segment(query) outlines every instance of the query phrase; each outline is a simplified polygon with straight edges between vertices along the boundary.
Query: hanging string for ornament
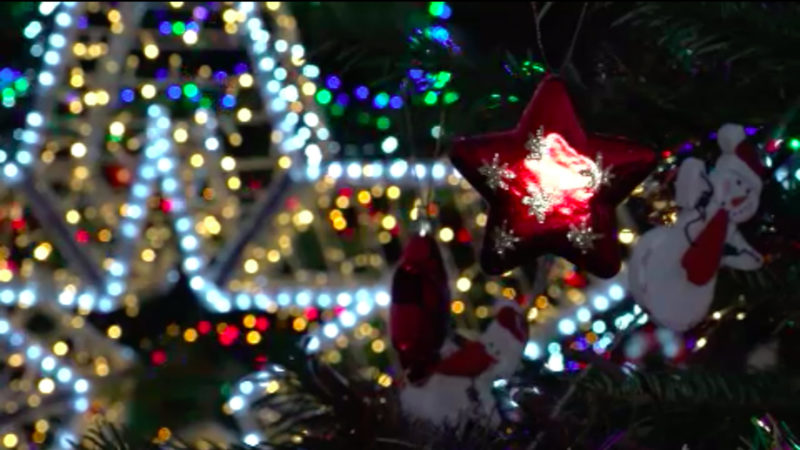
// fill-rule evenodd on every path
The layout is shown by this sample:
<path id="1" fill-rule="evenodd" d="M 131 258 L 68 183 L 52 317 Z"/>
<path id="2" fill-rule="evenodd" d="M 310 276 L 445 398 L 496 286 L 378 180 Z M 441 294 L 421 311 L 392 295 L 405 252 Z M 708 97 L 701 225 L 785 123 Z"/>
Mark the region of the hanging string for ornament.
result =
<path id="1" fill-rule="evenodd" d="M 557 73 L 563 71 L 564 67 L 568 64 L 575 47 L 579 33 L 582 27 L 588 5 L 588 2 L 584 2 L 569 46 L 566 52 L 562 62 L 558 69 L 554 72 L 548 63 L 544 49 L 541 32 L 541 21 L 551 6 L 553 2 L 547 2 L 540 13 L 537 9 L 536 2 L 531 2 L 534 18 L 534 26 L 537 43 L 542 60 L 548 72 Z"/>

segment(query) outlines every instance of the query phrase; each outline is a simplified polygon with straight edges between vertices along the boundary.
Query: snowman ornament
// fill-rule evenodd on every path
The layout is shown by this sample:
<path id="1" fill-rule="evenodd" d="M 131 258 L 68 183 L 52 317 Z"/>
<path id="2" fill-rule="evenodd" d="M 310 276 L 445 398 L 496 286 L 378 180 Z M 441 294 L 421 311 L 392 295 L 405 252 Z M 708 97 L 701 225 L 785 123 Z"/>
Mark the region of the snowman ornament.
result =
<path id="1" fill-rule="evenodd" d="M 468 419 L 476 419 L 491 426 L 497 426 L 501 420 L 492 387 L 495 380 L 509 378 L 518 368 L 528 336 L 528 327 L 521 308 L 514 302 L 504 302 L 495 305 L 495 318 L 478 340 L 469 340 L 455 350 L 443 350 L 441 358 L 424 379 L 404 385 L 400 393 L 400 400 L 403 410 L 411 417 L 440 425 L 460 426 Z"/>
<path id="2" fill-rule="evenodd" d="M 680 209 L 674 226 L 654 228 L 643 235 L 634 249 L 629 263 L 631 291 L 636 301 L 644 307 L 656 323 L 676 331 L 684 331 L 694 326 L 706 316 L 712 300 L 719 266 L 725 266 L 740 270 L 756 270 L 763 265 L 763 257 L 746 242 L 736 226 L 750 219 L 758 209 L 761 190 L 763 169 L 752 145 L 746 141 L 744 127 L 728 123 L 720 128 L 717 139 L 722 152 L 712 172 L 708 174 L 702 161 L 690 157 L 681 164 L 676 181 L 676 202 Z"/>

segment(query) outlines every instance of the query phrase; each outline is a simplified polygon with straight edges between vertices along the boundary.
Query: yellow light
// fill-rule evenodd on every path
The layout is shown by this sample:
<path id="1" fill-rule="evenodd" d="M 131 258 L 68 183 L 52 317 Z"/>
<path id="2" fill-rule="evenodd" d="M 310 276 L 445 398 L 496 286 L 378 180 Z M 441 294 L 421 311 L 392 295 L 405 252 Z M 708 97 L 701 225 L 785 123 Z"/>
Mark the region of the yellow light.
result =
<path id="1" fill-rule="evenodd" d="M 549 305 L 549 301 L 546 295 L 538 295 L 535 301 L 535 306 L 540 309 L 544 309 L 548 307 Z"/>
<path id="2" fill-rule="evenodd" d="M 256 322 L 256 317 L 252 314 L 247 314 L 243 319 L 243 323 L 244 327 L 248 328 L 252 328 L 255 326 Z"/>
<path id="3" fill-rule="evenodd" d="M 367 205 L 371 200 L 371 196 L 369 192 L 365 190 L 363 190 L 358 193 L 357 198 L 359 202 L 359 203 Z"/>
<path id="4" fill-rule="evenodd" d="M 184 2 L 169 2 L 169 5 L 173 8 L 177 9 L 182 7 L 184 4 Z"/>
<path id="5" fill-rule="evenodd" d="M 224 26 L 224 31 L 229 34 L 233 34 L 237 32 L 238 30 L 238 26 L 234 23 L 226 23 Z"/>
<path id="6" fill-rule="evenodd" d="M 236 190 L 240 189 L 241 185 L 241 179 L 235 176 L 231 176 L 233 177 L 228 178 L 227 183 L 228 188 L 232 190 Z"/>
<path id="7" fill-rule="evenodd" d="M 266 2 L 266 7 L 271 11 L 276 11 L 280 6 L 280 2 Z"/>
<path id="8" fill-rule="evenodd" d="M 85 55 L 87 50 L 86 45 L 80 42 L 74 44 L 73 48 L 73 52 L 76 56 L 81 57 Z"/>
<path id="9" fill-rule="evenodd" d="M 194 30 L 189 30 L 185 31 L 182 37 L 184 42 L 188 45 L 193 45 L 197 43 L 198 41 L 198 33 Z"/>
<path id="10" fill-rule="evenodd" d="M 301 332 L 305 330 L 307 326 L 307 322 L 305 318 L 301 317 L 298 317 L 293 320 L 292 325 L 293 329 L 298 332 Z"/>
<path id="11" fill-rule="evenodd" d="M 311 96 L 315 94 L 316 92 L 316 84 L 312 82 L 308 81 L 310 82 L 305 82 L 302 86 L 301 90 L 303 94 L 307 96 Z"/>
<path id="12" fill-rule="evenodd" d="M 79 74 L 75 74 L 70 77 L 70 84 L 72 87 L 79 88 L 83 86 L 85 81 L 83 76 Z"/>
<path id="13" fill-rule="evenodd" d="M 274 249 L 267 252 L 267 258 L 269 262 L 275 263 L 279 261 L 280 259 L 280 252 Z"/>
<path id="14" fill-rule="evenodd" d="M 110 25 L 110 31 L 114 34 L 121 34 L 124 30 L 124 26 L 122 22 L 115 22 Z"/>
<path id="15" fill-rule="evenodd" d="M 78 99 L 71 101 L 69 104 L 69 111 L 73 114 L 77 114 L 81 113 L 83 109 L 83 105 L 79 99 Z"/>
<path id="16" fill-rule="evenodd" d="M 464 302 L 463 302 L 459 300 L 456 300 L 451 303 L 451 311 L 455 314 L 462 314 L 464 311 L 465 307 Z"/>
<path id="17" fill-rule="evenodd" d="M 117 136 L 122 136 L 125 132 L 125 126 L 122 122 L 116 121 L 109 126 L 109 130 L 110 134 Z"/>
<path id="18" fill-rule="evenodd" d="M 75 168 L 74 173 L 75 178 L 79 180 L 83 180 L 88 178 L 89 172 L 87 167 L 83 166 L 79 166 Z"/>
<path id="19" fill-rule="evenodd" d="M 153 59 L 157 58 L 159 54 L 159 50 L 157 46 L 154 44 L 147 44 L 144 48 L 144 53 L 145 57 L 149 59 Z"/>
<path id="20" fill-rule="evenodd" d="M 381 231 L 378 235 L 379 242 L 382 244 L 388 244 L 392 239 L 392 238 L 391 234 L 385 231 Z"/>
<path id="21" fill-rule="evenodd" d="M 479 213 L 476 217 L 475 221 L 478 226 L 483 228 L 486 224 L 488 219 L 486 214 L 484 213 Z"/>
<path id="22" fill-rule="evenodd" d="M 40 261 L 46 260 L 50 255 L 52 251 L 52 246 L 47 242 L 43 242 L 38 245 L 34 248 L 33 254 L 34 258 Z"/>
<path id="23" fill-rule="evenodd" d="M 144 249 L 143 249 L 140 256 L 143 262 L 151 262 L 155 260 L 156 255 L 154 250 L 150 248 L 146 248 Z"/>
<path id="24" fill-rule="evenodd" d="M 401 191 L 399 187 L 393 185 L 388 188 L 387 187 L 386 194 L 389 199 L 390 199 L 394 200 L 399 198 L 401 194 Z"/>
<path id="25" fill-rule="evenodd" d="M 384 387 L 388 387 L 391 386 L 393 380 L 392 379 L 389 375 L 384 373 L 379 376 L 377 380 L 378 384 Z"/>
<path id="26" fill-rule="evenodd" d="M 210 234 L 214 235 L 219 234 L 221 230 L 221 226 L 217 219 L 211 215 L 207 215 L 203 220 L 203 224 L 205 228 Z"/>
<path id="27" fill-rule="evenodd" d="M 373 352 L 378 353 L 382 353 L 385 349 L 385 345 L 384 341 L 380 339 L 375 339 L 371 344 L 371 348 Z"/>
<path id="28" fill-rule="evenodd" d="M 95 373 L 99 376 L 103 377 L 109 375 L 109 367 L 104 357 L 99 357 L 95 363 Z"/>
<path id="29" fill-rule="evenodd" d="M 184 128 L 177 128 L 173 133 L 173 139 L 178 143 L 185 143 L 188 139 L 188 131 Z"/>
<path id="30" fill-rule="evenodd" d="M 3 436 L 3 445 L 7 448 L 13 448 L 17 446 L 19 441 L 16 435 L 12 433 L 9 433 Z"/>
<path id="31" fill-rule="evenodd" d="M 109 93 L 103 90 L 98 90 L 96 96 L 97 94 L 97 100 L 98 104 L 103 105 L 107 105 L 110 100 Z"/>
<path id="32" fill-rule="evenodd" d="M 722 315 L 723 314 L 719 311 L 717 311 L 712 314 L 712 318 L 715 320 L 717 320 L 721 319 Z"/>
<path id="33" fill-rule="evenodd" d="M 502 295 L 508 299 L 512 299 L 517 296 L 516 295 L 516 291 L 515 289 L 510 287 L 507 287 L 502 290 Z M 573 292 L 580 294 L 580 292 L 576 290 Z"/>
<path id="34" fill-rule="evenodd" d="M 452 229 L 448 227 L 445 227 L 439 230 L 439 239 L 444 242 L 450 242 L 452 241 L 454 237 L 454 233 Z"/>
<path id="35" fill-rule="evenodd" d="M 194 119 L 197 123 L 202 125 L 206 123 L 208 119 L 208 114 L 206 110 L 204 109 L 197 109 L 194 115 Z"/>
<path id="36" fill-rule="evenodd" d="M 122 331 L 121 327 L 118 325 L 111 325 L 107 330 L 107 334 L 110 338 L 114 339 L 118 339 L 121 337 Z"/>
<path id="37" fill-rule="evenodd" d="M 152 99 L 156 94 L 156 89 L 154 85 L 148 83 L 142 86 L 140 91 L 143 98 L 148 99 Z"/>
<path id="38" fill-rule="evenodd" d="M 255 345 L 261 342 L 261 335 L 258 331 L 254 330 L 251 330 L 251 331 L 247 333 L 246 338 L 247 342 L 252 345 Z"/>
<path id="39" fill-rule="evenodd" d="M 38 390 L 43 394 L 51 394 L 55 389 L 55 385 L 54 381 L 50 378 L 44 378 L 38 382 Z"/>
<path id="40" fill-rule="evenodd" d="M 332 224 L 335 230 L 340 231 L 344 230 L 347 226 L 347 221 L 342 217 L 336 217 L 338 218 L 334 219 Z"/>
<path id="41" fill-rule="evenodd" d="M 483 305 L 476 308 L 475 313 L 476 317 L 482 319 L 487 318 L 489 314 L 489 308 Z"/>
<path id="42" fill-rule="evenodd" d="M 629 245 L 634 242 L 636 235 L 631 229 L 624 228 L 619 231 L 618 236 L 618 240 L 623 244 Z"/>
<path id="43" fill-rule="evenodd" d="M 24 363 L 24 359 L 22 355 L 18 353 L 13 353 L 15 354 L 10 355 L 7 361 L 8 361 L 8 365 L 12 367 L 19 367 Z"/>
<path id="44" fill-rule="evenodd" d="M 533 322 L 538 316 L 538 312 L 540 311 L 536 308 L 534 307 L 529 310 L 527 315 L 527 319 L 529 322 Z"/>
<path id="45" fill-rule="evenodd" d="M 248 274 L 253 274 L 257 273 L 259 269 L 259 265 L 257 261 L 256 260 L 251 258 L 246 260 L 243 265 L 245 272 L 250 273 Z"/>
<path id="46" fill-rule="evenodd" d="M 290 157 L 285 155 L 281 156 L 278 160 L 278 164 L 280 168 L 285 169 L 289 169 L 291 166 L 292 162 Z"/>
<path id="47" fill-rule="evenodd" d="M 39 419 L 41 420 L 37 420 L 34 427 L 38 432 L 43 433 L 47 432 L 49 428 L 49 423 L 44 419 Z"/>
<path id="48" fill-rule="evenodd" d="M 107 19 L 108 17 L 109 22 L 114 23 L 119 22 L 121 19 L 121 15 L 119 11 L 115 9 L 111 9 L 107 14 Z"/>
<path id="49" fill-rule="evenodd" d="M 174 337 L 179 335 L 180 333 L 180 327 L 177 323 L 172 323 L 167 326 L 166 331 L 168 335 Z"/>
<path id="50" fill-rule="evenodd" d="M 313 213 L 309 210 L 302 210 L 297 215 L 299 223 L 303 225 L 307 225 L 312 223 L 314 218 Z"/>
<path id="51" fill-rule="evenodd" d="M 737 312 L 736 319 L 739 320 L 744 320 L 746 316 L 747 315 L 743 312 L 739 312 L 738 314 Z"/>
<path id="52" fill-rule="evenodd" d="M 462 292 L 467 292 L 471 288 L 472 284 L 469 278 L 465 277 L 461 277 L 457 280 L 456 285 L 457 289 Z"/>
<path id="53" fill-rule="evenodd" d="M 226 156 L 221 159 L 220 164 L 221 168 L 226 171 L 230 171 L 234 170 L 236 166 L 236 162 L 235 159 L 229 156 Z"/>
<path id="54" fill-rule="evenodd" d="M 397 224 L 397 222 L 395 218 L 391 215 L 387 215 L 382 219 L 381 223 L 382 227 L 386 229 L 387 230 L 391 230 L 395 228 Z"/>
<path id="55" fill-rule="evenodd" d="M 252 76 L 248 73 L 243 73 L 245 74 L 240 75 L 238 79 L 240 86 L 244 88 L 248 88 L 252 86 L 254 81 Z"/>
<path id="56" fill-rule="evenodd" d="M 700 349 L 704 347 L 707 343 L 707 339 L 704 337 L 702 337 L 697 340 L 695 350 Z"/>
<path id="57" fill-rule="evenodd" d="M 67 212 L 65 216 L 65 217 L 68 223 L 73 224 L 77 224 L 80 220 L 80 215 L 78 211 L 73 209 L 72 209 L 68 211 Z"/>
<path id="58" fill-rule="evenodd" d="M 190 163 L 193 167 L 198 168 L 202 167 L 204 163 L 204 159 L 202 155 L 198 153 L 194 153 L 190 158 Z"/>
<path id="59" fill-rule="evenodd" d="M 88 106 L 94 106 L 98 103 L 97 96 L 95 92 L 87 92 L 84 96 L 83 101 L 84 99 L 84 103 Z"/>
<path id="60" fill-rule="evenodd" d="M 236 21 L 238 15 L 236 11 L 232 9 L 228 9 L 223 12 L 222 16 L 223 20 L 224 21 L 228 23 L 232 23 Z"/>
<path id="61" fill-rule="evenodd" d="M 249 108 L 243 107 L 238 110 L 236 115 L 237 119 L 241 122 L 249 122 L 252 118 L 252 113 Z"/>
<path id="62" fill-rule="evenodd" d="M 63 341 L 57 341 L 53 346 L 53 353 L 57 356 L 63 356 L 67 354 L 69 349 L 67 344 Z"/>
<path id="63" fill-rule="evenodd" d="M 70 148 L 70 152 L 73 157 L 80 158 L 86 156 L 88 150 L 86 146 L 81 142 L 74 142 Z"/>
<path id="64" fill-rule="evenodd" d="M 276 380 L 272 380 L 267 383 L 267 384 L 265 388 L 266 393 L 271 394 L 273 394 L 277 392 L 280 388 L 280 383 Z"/>
<path id="65" fill-rule="evenodd" d="M 185 341 L 191 343 L 196 341 L 198 336 L 198 334 L 196 330 L 192 328 L 188 328 L 183 332 L 183 337 Z"/>
<path id="66" fill-rule="evenodd" d="M 8 282 L 12 280 L 13 278 L 13 272 L 7 268 L 2 268 L 4 269 L 0 269 L 0 282 Z"/>
<path id="67" fill-rule="evenodd" d="M 338 208 L 343 209 L 347 208 L 350 206 L 350 202 L 349 197 L 342 195 L 337 197 L 335 203 Z"/>
<path id="68" fill-rule="evenodd" d="M 157 439 L 162 442 L 164 442 L 168 441 L 171 437 L 171 430 L 166 427 L 162 427 L 158 429 L 157 434 Z M 183 3 L 181 2 L 170 2 L 173 3 Z"/>

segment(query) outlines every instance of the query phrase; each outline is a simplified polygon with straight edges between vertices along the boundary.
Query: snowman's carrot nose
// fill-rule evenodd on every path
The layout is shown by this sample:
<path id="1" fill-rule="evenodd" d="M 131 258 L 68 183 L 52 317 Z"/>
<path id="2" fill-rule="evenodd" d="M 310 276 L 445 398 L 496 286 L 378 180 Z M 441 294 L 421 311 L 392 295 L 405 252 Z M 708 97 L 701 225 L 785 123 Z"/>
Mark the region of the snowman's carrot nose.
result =
<path id="1" fill-rule="evenodd" d="M 735 208 L 736 207 L 743 203 L 747 198 L 747 196 L 740 196 L 742 197 L 737 197 L 732 199 L 732 204 Z"/>

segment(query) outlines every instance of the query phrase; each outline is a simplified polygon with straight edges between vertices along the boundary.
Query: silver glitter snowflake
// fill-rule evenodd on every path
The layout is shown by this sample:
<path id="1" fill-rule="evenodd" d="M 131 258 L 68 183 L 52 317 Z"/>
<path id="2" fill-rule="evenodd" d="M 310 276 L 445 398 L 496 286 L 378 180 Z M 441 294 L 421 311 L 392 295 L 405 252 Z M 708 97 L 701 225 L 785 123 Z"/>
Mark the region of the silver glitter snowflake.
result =
<path id="1" fill-rule="evenodd" d="M 583 176 L 589 178 L 586 186 L 596 192 L 603 185 L 609 185 L 611 180 L 614 176 L 611 172 L 612 166 L 604 168 L 602 154 L 598 153 L 596 157 L 595 164 L 592 168 L 582 170 L 578 173 Z"/>
<path id="2" fill-rule="evenodd" d="M 482 166 L 478 169 L 479 173 L 487 178 L 486 183 L 489 188 L 495 191 L 498 187 L 503 190 L 507 190 L 509 187 L 505 180 L 516 178 L 516 175 L 508 169 L 508 164 L 506 163 L 499 164 L 499 154 L 495 153 L 491 163 L 487 163 L 484 161 Z"/>
<path id="3" fill-rule="evenodd" d="M 530 153 L 526 156 L 526 160 L 531 161 L 536 161 L 541 160 L 545 148 L 544 135 L 544 129 L 541 125 L 537 130 L 535 135 L 529 132 L 528 139 L 525 144 L 525 148 Z"/>
<path id="4" fill-rule="evenodd" d="M 508 251 L 513 249 L 520 240 L 511 229 L 507 229 L 507 224 L 505 221 L 502 226 L 495 229 L 495 235 L 494 250 L 501 258 Z"/>
<path id="5" fill-rule="evenodd" d="M 579 226 L 577 226 L 570 224 L 567 234 L 567 239 L 584 254 L 589 250 L 594 248 L 594 241 L 602 237 L 603 235 L 598 233 L 594 233 L 592 227 L 587 224 L 585 219 Z"/>
<path id="6" fill-rule="evenodd" d="M 553 205 L 553 197 L 538 185 L 530 182 L 526 188 L 528 195 L 522 198 L 522 204 L 528 206 L 528 215 L 535 215 L 539 223 L 543 223 L 545 221 L 546 215 L 549 212 Z"/>

